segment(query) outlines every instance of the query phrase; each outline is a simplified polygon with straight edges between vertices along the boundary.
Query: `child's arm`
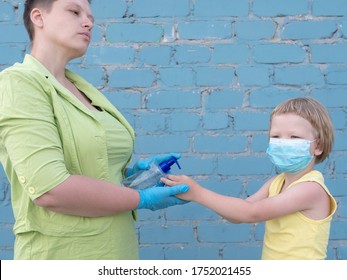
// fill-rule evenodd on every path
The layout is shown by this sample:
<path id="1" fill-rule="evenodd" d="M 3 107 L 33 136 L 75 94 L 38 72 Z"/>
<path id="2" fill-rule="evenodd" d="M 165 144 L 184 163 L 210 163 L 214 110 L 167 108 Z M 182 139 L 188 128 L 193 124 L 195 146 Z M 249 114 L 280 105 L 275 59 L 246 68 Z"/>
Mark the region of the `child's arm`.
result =
<path id="1" fill-rule="evenodd" d="M 190 188 L 189 192 L 177 196 L 182 199 L 194 201 L 214 211 L 232 223 L 248 223 L 265 221 L 299 211 L 306 212 L 314 211 L 314 208 L 318 208 L 318 202 L 327 197 L 327 195 L 320 185 L 314 182 L 306 182 L 300 183 L 294 186 L 280 194 L 269 198 L 264 196 L 267 191 L 269 183 L 267 183 L 254 195 L 245 200 L 238 198 L 226 196 L 219 194 L 204 188 L 191 178 L 183 175 L 179 176 L 169 175 L 161 180 L 167 185 L 171 186 L 179 184 L 187 184 Z M 325 218 L 323 213 L 322 217 L 314 216 L 310 218 Z"/>

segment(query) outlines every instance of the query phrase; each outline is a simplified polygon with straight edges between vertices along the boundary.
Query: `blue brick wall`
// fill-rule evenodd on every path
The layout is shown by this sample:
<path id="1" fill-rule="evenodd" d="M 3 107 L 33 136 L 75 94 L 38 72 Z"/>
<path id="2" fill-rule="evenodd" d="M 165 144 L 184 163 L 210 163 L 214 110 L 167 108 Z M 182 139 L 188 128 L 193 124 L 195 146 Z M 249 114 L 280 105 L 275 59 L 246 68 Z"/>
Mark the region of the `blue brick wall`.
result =
<path id="1" fill-rule="evenodd" d="M 203 185 L 220 193 L 244 198 L 256 191 L 274 171 L 265 154 L 269 114 L 276 104 L 288 98 L 311 95 L 326 105 L 335 125 L 336 139 L 334 150 L 329 159 L 317 167 L 325 174 L 327 184 L 338 201 L 338 210 L 333 220 L 328 251 L 328 259 L 347 259 L 347 91 L 347 6 L 345 0 L 176 0 L 94 0 L 92 6 L 96 20 L 92 42 L 86 56 L 71 63 L 70 68 L 78 72 L 95 85 L 121 110 L 136 130 L 135 160 L 158 153 L 179 152 L 184 156 L 180 161 L 182 172 L 193 176 Z M 211 211 L 196 204 L 190 204 L 154 212 L 141 209 L 136 227 L 141 259 L 260 259 L 264 223 L 232 225 Z M 0 0 L 0 70 L 23 58 L 24 53 L 29 51 L 27 35 L 22 24 L 23 0 Z M 0 168 L 0 259 L 13 259 L 13 217 L 10 202 L 10 188 L 4 174 Z"/>

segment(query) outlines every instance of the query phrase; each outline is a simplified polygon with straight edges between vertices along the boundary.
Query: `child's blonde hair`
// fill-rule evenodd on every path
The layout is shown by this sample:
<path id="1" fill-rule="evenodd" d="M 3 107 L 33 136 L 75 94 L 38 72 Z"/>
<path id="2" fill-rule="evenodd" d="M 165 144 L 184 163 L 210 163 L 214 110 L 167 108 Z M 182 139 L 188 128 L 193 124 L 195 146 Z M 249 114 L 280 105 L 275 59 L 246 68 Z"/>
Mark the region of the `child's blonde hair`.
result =
<path id="1" fill-rule="evenodd" d="M 333 146 L 334 138 L 334 130 L 333 125 L 328 112 L 326 108 L 322 104 L 316 100 L 312 98 L 294 98 L 285 101 L 277 106 L 273 111 L 270 118 L 270 126 L 273 117 L 279 115 L 290 113 L 295 114 L 307 120 L 314 128 L 317 132 L 317 142 L 321 150 L 323 151 L 322 154 L 316 157 L 316 163 L 322 162 L 327 158 L 331 151 Z"/>

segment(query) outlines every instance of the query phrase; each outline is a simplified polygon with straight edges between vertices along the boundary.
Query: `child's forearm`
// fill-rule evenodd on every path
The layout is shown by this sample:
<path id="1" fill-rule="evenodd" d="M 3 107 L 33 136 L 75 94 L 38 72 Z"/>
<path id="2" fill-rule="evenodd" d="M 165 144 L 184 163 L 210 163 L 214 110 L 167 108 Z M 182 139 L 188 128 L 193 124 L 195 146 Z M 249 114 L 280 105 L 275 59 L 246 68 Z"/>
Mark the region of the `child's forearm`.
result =
<path id="1" fill-rule="evenodd" d="M 239 198 L 231 197 L 222 195 L 206 189 L 201 189 L 198 194 L 197 193 L 193 200 L 194 201 L 214 211 L 221 216 L 229 221 L 233 223 L 241 223 L 254 222 L 257 220 L 256 216 L 252 212 L 252 203 Z"/>

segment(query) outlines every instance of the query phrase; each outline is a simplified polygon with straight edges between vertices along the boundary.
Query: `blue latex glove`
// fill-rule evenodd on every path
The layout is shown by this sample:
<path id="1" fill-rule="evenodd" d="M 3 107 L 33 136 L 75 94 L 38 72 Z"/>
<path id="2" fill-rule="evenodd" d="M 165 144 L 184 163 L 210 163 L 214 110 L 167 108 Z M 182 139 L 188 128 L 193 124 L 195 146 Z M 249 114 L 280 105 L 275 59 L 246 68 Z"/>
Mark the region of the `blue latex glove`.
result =
<path id="1" fill-rule="evenodd" d="M 125 178 L 126 177 L 128 177 L 132 175 L 141 170 L 148 170 L 150 167 L 151 163 L 155 162 L 158 164 L 159 164 L 164 161 L 171 159 L 172 157 L 176 157 L 174 158 L 178 159 L 182 156 L 179 154 L 175 153 L 172 153 L 168 154 L 163 154 L 154 156 L 147 159 L 141 159 L 136 162 L 133 167 L 126 170 Z"/>
<path id="2" fill-rule="evenodd" d="M 139 203 L 137 209 L 149 209 L 153 211 L 172 206 L 186 203 L 189 202 L 175 197 L 175 195 L 189 191 L 189 186 L 185 185 L 186 184 L 176 185 L 177 186 L 167 187 L 157 186 L 149 188 L 142 190 L 136 190 L 140 193 L 140 198 Z"/>

